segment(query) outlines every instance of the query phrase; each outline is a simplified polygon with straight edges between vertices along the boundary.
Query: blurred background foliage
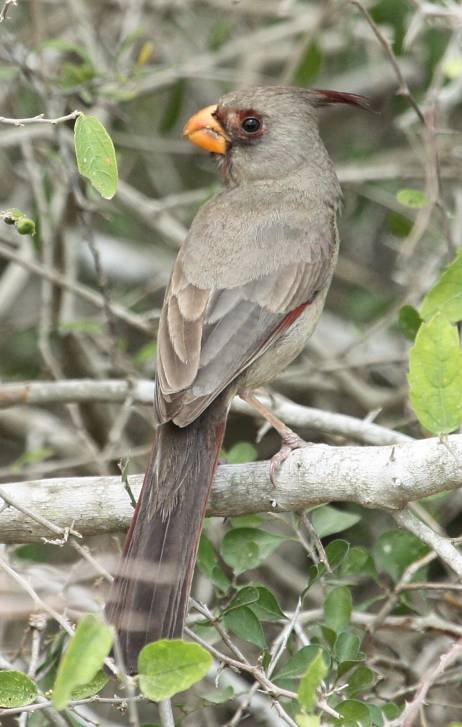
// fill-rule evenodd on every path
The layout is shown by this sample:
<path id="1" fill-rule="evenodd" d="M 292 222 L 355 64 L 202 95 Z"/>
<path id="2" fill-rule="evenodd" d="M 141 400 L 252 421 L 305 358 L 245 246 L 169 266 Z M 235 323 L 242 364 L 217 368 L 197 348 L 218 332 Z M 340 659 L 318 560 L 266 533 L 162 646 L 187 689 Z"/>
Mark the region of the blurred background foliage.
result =
<path id="1" fill-rule="evenodd" d="M 215 102 L 225 91 L 250 85 L 291 84 L 348 91 L 369 96 L 376 114 L 346 107 L 326 110 L 321 116 L 321 133 L 335 162 L 344 193 L 341 255 L 324 316 L 305 352 L 274 384 L 274 389 L 299 403 L 373 420 L 418 438 L 423 434 L 409 405 L 406 380 L 409 340 L 415 332 L 412 317 L 398 323 L 402 305 L 417 306 L 462 242 L 462 10 L 458 1 L 386 0 L 359 3 L 328 0 L 23 0 L 5 5 L 0 31 L 0 110 L 0 155 L 0 208 L 21 208 L 37 225 L 32 238 L 0 222 L 0 375 L 3 381 L 153 378 L 158 314 L 173 259 L 199 206 L 219 187 L 215 164 L 181 138 L 182 125 L 196 109 Z M 325 699 L 342 717 L 300 715 L 300 702 L 278 696 L 284 714 L 271 707 L 271 698 L 257 692 L 252 676 L 225 671 L 216 691 L 212 681 L 178 699 L 178 722 L 185 725 L 290 724 L 312 727 L 321 724 L 381 725 L 394 718 L 415 693 L 425 671 L 462 631 L 460 586 L 413 535 L 394 530 L 390 516 L 349 505 L 314 510 L 311 527 L 305 516 L 236 518 L 228 523 L 210 520 L 200 553 L 196 596 L 218 610 L 228 631 L 252 661 L 271 664 L 270 645 L 284 644 L 273 682 L 295 692 L 317 650 L 295 654 L 313 644 L 322 648 L 327 668 Z M 0 475 L 3 481 L 88 474 L 119 474 L 122 460 L 130 472 L 142 471 L 152 436 L 150 408 L 128 398 L 122 402 L 94 401 L 10 407 L 0 410 Z M 72 618 L 101 606 L 105 587 L 67 545 L 38 544 L 4 548 L 3 554 L 42 596 Z M 102 200 L 78 174 L 73 153 L 73 121 L 16 125 L 11 121 L 43 114 L 46 119 L 60 118 L 76 109 L 97 116 L 107 127 L 116 148 L 121 183 L 112 201 Z M 2 659 L 27 672 L 32 636 L 27 626 L 32 604 L 5 574 L 1 575 Z M 223 455 L 232 463 L 271 456 L 279 440 L 248 416 L 231 414 Z M 434 688 L 415 724 L 443 726 L 462 719 L 460 666 L 454 665 Z M 44 725 L 128 724 L 127 715 L 111 705 L 96 704 L 68 710 L 63 717 L 41 709 L 28 716 L 30 727 Z M 462 498 L 458 492 L 426 499 L 418 508 L 433 525 L 451 536 L 459 535 L 462 523 Z M 50 621 L 40 637 L 40 654 L 34 673 L 42 690 L 49 689 L 64 638 Z M 110 537 L 94 537 L 88 541 L 94 555 L 107 564 L 119 545 Z M 302 593 L 304 597 L 297 627 L 283 643 L 279 608 L 292 614 Z M 313 525 L 334 561 L 333 573 L 327 572 L 312 542 Z M 305 439 L 343 445 L 347 439 L 313 430 L 300 431 Z M 96 306 L 82 295 L 77 283 L 98 293 Z M 209 623 L 196 626 L 202 637 L 212 639 Z M 16 265 L 15 257 L 40 267 Z"/>

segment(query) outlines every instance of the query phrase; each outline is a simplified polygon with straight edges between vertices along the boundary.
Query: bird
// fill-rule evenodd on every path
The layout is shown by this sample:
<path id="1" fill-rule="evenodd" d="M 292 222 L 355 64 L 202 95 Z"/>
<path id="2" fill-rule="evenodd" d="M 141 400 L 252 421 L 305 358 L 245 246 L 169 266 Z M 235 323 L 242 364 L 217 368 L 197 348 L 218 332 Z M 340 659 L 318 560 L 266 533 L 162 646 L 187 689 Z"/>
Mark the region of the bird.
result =
<path id="1" fill-rule="evenodd" d="M 141 491 L 106 604 L 106 619 L 116 627 L 120 653 L 128 674 L 136 673 L 138 653 L 146 644 L 159 640 L 182 637 L 203 521 L 225 431 L 227 415 L 233 396 L 239 395 L 266 415 L 253 392 L 268 384 L 301 353 L 322 312 L 338 256 L 339 239 L 337 222 L 342 196 L 333 163 L 320 136 L 318 109 L 331 103 L 370 108 L 365 97 L 337 91 L 281 86 L 243 88 L 223 95 L 218 102 L 194 114 L 183 129 L 185 137 L 215 157 L 223 180 L 222 188 L 200 208 L 179 251 L 165 295 L 158 330 L 156 382 L 154 400 L 155 436 Z M 303 441 L 267 412 L 283 439 L 282 454 L 273 459 L 271 476 L 290 450 Z"/>

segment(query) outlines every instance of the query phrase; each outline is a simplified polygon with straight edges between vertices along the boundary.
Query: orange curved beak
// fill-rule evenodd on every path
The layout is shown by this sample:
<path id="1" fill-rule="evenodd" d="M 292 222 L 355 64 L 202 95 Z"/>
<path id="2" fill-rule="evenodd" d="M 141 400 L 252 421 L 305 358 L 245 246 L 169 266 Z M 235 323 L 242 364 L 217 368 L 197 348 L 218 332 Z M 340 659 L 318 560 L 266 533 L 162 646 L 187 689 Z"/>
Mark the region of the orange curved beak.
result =
<path id="1" fill-rule="evenodd" d="M 210 152 L 224 155 L 227 150 L 227 144 L 229 138 L 222 126 L 213 115 L 217 108 L 217 105 L 211 105 L 199 111 L 190 118 L 183 130 L 183 134 L 192 143 Z"/>

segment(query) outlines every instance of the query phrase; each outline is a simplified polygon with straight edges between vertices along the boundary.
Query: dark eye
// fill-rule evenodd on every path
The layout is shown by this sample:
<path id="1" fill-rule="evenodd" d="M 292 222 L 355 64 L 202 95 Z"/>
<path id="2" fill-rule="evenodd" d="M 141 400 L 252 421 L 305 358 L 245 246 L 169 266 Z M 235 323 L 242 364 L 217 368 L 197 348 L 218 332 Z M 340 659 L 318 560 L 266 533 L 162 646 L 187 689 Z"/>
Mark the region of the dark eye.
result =
<path id="1" fill-rule="evenodd" d="M 254 117 L 246 117 L 242 122 L 241 126 L 243 130 L 247 133 L 254 133 L 260 130 L 261 126 L 261 122 L 258 118 Z"/>

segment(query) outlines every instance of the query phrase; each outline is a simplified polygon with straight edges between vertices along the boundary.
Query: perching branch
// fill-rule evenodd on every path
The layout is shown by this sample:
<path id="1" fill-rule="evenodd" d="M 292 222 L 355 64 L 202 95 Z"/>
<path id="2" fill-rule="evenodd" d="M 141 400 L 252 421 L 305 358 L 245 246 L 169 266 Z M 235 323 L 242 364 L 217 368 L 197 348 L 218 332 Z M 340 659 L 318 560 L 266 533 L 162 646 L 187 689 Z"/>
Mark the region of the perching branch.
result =
<path id="1" fill-rule="evenodd" d="M 353 447 L 332 447 L 324 444 L 312 445 L 292 453 L 278 473 L 276 489 L 270 483 L 268 462 L 218 466 L 208 510 L 208 515 L 229 516 L 266 511 L 299 511 L 312 506 L 332 501 L 355 502 L 369 508 L 401 510 L 410 502 L 432 494 L 462 487 L 462 435 L 448 437 L 449 447 L 434 438 L 387 446 Z M 69 527 L 83 535 L 117 531 L 127 528 L 133 511 L 120 477 L 104 477 L 61 478 L 5 484 L 3 488 L 15 502 L 44 517 L 60 528 Z M 49 529 L 12 507 L 0 512 L 0 541 L 9 543 L 32 542 L 51 536 Z M 131 489 L 138 496 L 142 481 L 142 475 L 134 475 L 129 477 Z"/>

